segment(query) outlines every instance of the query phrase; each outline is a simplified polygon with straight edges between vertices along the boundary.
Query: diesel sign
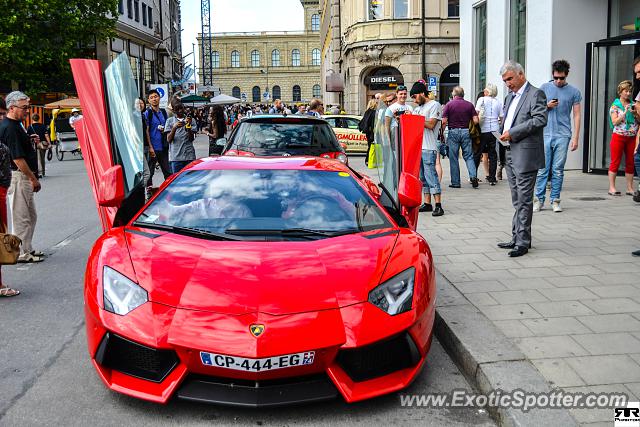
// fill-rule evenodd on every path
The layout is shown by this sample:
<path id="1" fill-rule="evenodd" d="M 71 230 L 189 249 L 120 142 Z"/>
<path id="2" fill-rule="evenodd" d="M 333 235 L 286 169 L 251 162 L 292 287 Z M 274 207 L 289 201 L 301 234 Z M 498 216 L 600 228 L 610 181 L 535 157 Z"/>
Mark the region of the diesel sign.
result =
<path id="1" fill-rule="evenodd" d="M 382 67 L 374 70 L 371 74 L 364 78 L 364 83 L 368 88 L 370 90 L 394 90 L 399 85 L 404 85 L 404 77 L 398 70 L 392 67 Z"/>
<path id="2" fill-rule="evenodd" d="M 395 83 L 397 82 L 395 77 L 393 76 L 384 76 L 380 77 L 371 77 L 370 79 L 370 83 L 374 84 L 385 83 Z"/>

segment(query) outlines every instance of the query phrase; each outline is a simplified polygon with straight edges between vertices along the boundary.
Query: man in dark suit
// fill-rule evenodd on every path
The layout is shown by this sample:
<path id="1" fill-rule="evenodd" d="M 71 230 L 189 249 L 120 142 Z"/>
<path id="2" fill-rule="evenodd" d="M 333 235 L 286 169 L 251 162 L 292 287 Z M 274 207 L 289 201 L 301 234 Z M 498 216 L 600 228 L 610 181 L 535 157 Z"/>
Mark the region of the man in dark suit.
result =
<path id="1" fill-rule="evenodd" d="M 509 61 L 503 65 L 500 71 L 503 80 L 510 91 L 505 101 L 504 120 L 502 126 L 501 142 L 509 144 L 506 153 L 506 171 L 511 192 L 512 201 L 515 211 L 512 223 L 512 238 L 510 242 L 498 243 L 499 248 L 511 249 L 509 257 L 518 257 L 526 254 L 531 246 L 531 227 L 533 207 L 533 193 L 536 180 L 537 170 L 545 167 L 543 130 L 547 123 L 547 101 L 544 92 L 531 85 L 526 79 L 523 67 L 514 61 Z"/>

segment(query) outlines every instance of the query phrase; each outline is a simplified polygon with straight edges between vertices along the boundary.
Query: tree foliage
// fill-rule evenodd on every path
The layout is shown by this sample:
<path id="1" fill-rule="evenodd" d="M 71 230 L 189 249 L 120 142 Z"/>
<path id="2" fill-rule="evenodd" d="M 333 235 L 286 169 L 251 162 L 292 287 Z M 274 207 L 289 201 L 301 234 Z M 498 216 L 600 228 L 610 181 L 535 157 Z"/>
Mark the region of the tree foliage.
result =
<path id="1" fill-rule="evenodd" d="M 20 85 L 20 89 L 32 93 L 42 91 L 69 89 L 73 87 L 69 63 L 70 58 L 90 55 L 94 50 L 93 46 L 97 43 L 104 42 L 114 35 L 118 14 L 117 8 L 118 0 L 0 0 L 0 80 L 17 81 Z"/>

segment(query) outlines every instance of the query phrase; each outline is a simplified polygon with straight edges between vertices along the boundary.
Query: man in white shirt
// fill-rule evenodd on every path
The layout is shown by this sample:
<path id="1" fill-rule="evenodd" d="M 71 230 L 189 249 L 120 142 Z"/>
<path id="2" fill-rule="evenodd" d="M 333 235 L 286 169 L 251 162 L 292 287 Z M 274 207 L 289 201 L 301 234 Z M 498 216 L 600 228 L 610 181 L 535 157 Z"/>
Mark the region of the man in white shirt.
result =
<path id="1" fill-rule="evenodd" d="M 385 114 L 385 125 L 390 134 L 393 135 L 393 131 L 398 127 L 398 117 L 405 113 L 412 113 L 413 111 L 412 107 L 406 103 L 408 95 L 407 87 L 399 84 L 396 91 L 397 101 L 387 108 Z"/>
<path id="2" fill-rule="evenodd" d="M 412 87 L 410 93 L 412 98 L 418 106 L 412 112 L 425 117 L 425 122 L 423 135 L 422 150 L 421 179 L 423 183 L 423 198 L 424 202 L 420 208 L 420 212 L 428 212 L 433 211 L 432 216 L 436 217 L 444 215 L 444 211 L 441 204 L 441 188 L 436 169 L 436 160 L 438 155 L 437 134 L 440 126 L 441 112 L 441 106 L 437 101 L 427 99 L 428 91 L 426 85 L 421 82 L 416 82 Z M 431 204 L 431 199 L 432 195 L 435 200 L 435 211 Z"/>
<path id="3" fill-rule="evenodd" d="M 543 130 L 547 123 L 547 101 L 544 92 L 532 86 L 526 79 L 523 67 L 514 61 L 508 61 L 500 70 L 504 82 L 511 92 L 507 97 L 505 104 L 506 114 L 500 139 L 504 143 L 509 143 L 506 155 L 506 170 L 512 197 L 512 203 L 515 209 L 512 225 L 512 238 L 510 242 L 499 243 L 498 246 L 505 249 L 511 249 L 509 257 L 518 257 L 526 254 L 531 246 L 531 227 L 533 208 L 533 194 L 538 170 L 545 166 Z"/>

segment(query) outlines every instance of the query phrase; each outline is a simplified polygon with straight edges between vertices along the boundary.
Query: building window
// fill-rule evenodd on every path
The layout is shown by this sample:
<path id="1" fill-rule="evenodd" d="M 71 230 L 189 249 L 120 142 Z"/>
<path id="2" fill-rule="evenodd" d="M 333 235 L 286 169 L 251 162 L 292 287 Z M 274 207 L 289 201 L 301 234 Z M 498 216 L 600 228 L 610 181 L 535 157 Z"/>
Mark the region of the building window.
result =
<path id="1" fill-rule="evenodd" d="M 637 31 L 637 27 L 640 23 L 635 17 L 640 17 L 640 3 L 635 0 L 611 0 L 608 7 L 609 13 L 609 37 L 614 37 L 624 35 L 631 34 Z"/>
<path id="2" fill-rule="evenodd" d="M 301 64 L 300 50 L 296 49 L 293 49 L 292 52 L 292 66 L 297 67 L 299 67 Z"/>
<path id="3" fill-rule="evenodd" d="M 377 20 L 383 18 L 383 4 L 384 0 L 366 0 L 368 12 L 367 11 L 368 20 Z"/>
<path id="4" fill-rule="evenodd" d="M 148 20 L 148 27 L 151 29 L 153 29 L 153 17 L 152 8 L 151 6 L 147 6 Z"/>
<path id="5" fill-rule="evenodd" d="M 252 89 L 252 102 L 260 102 L 261 98 L 260 93 L 260 87 L 256 86 L 255 85 Z"/>
<path id="6" fill-rule="evenodd" d="M 405 19 L 409 17 L 409 1 L 407 0 L 394 0 L 394 18 L 397 19 Z"/>
<path id="7" fill-rule="evenodd" d="M 142 14 L 143 24 L 146 28 L 147 24 L 147 7 L 145 3 L 142 3 Z"/>
<path id="8" fill-rule="evenodd" d="M 138 0 L 134 0 L 134 11 L 135 21 L 138 22 L 140 21 L 140 16 L 139 11 L 140 13 L 139 6 L 139 2 Z"/>
<path id="9" fill-rule="evenodd" d="M 448 17 L 451 18 L 459 18 L 460 14 L 459 13 L 460 6 L 459 5 L 460 1 L 458 0 L 448 0 Z"/>
<path id="10" fill-rule="evenodd" d="M 118 7 L 118 11 L 120 15 L 124 14 L 124 0 L 119 0 Z"/>
<path id="11" fill-rule="evenodd" d="M 214 51 L 213 53 L 212 51 L 212 58 L 211 56 L 212 66 L 214 68 L 220 68 L 220 55 L 218 51 Z"/>
<path id="12" fill-rule="evenodd" d="M 320 50 L 316 48 L 312 50 L 312 65 L 315 66 L 320 66 L 321 64 L 320 54 Z"/>
<path id="13" fill-rule="evenodd" d="M 143 72 L 144 80 L 149 82 L 153 80 L 152 77 L 152 69 L 153 71 L 152 61 L 150 61 L 144 60 L 143 65 Z"/>
<path id="14" fill-rule="evenodd" d="M 234 68 L 239 68 L 240 66 L 240 54 L 238 51 L 234 50 L 231 54 L 231 67 Z"/>
<path id="15" fill-rule="evenodd" d="M 280 86 L 276 85 L 277 86 L 273 86 L 272 91 L 272 97 L 274 100 L 277 99 L 281 99 L 281 90 Z"/>
<path id="16" fill-rule="evenodd" d="M 259 50 L 253 50 L 251 53 L 251 67 L 260 67 L 260 53 L 257 51 Z"/>
<path id="17" fill-rule="evenodd" d="M 487 8 L 486 3 L 484 3 L 474 8 L 474 26 L 475 34 L 474 41 L 476 45 L 474 51 L 476 68 L 475 73 L 475 92 L 482 90 L 486 85 L 486 68 L 487 34 Z"/>
<path id="18" fill-rule="evenodd" d="M 232 96 L 239 99 L 241 98 L 241 90 L 238 86 L 234 86 L 232 89 Z"/>
<path id="19" fill-rule="evenodd" d="M 130 64 L 132 71 L 134 79 L 137 82 L 139 79 L 139 59 L 135 57 L 129 57 Z"/>
<path id="20" fill-rule="evenodd" d="M 296 85 L 294 85 L 293 88 L 293 102 L 300 102 L 301 100 L 301 91 L 300 86 Z"/>
<path id="21" fill-rule="evenodd" d="M 509 50 L 509 58 L 519 63 L 525 68 L 526 50 L 526 0 L 510 0 L 510 17 Z"/>
<path id="22" fill-rule="evenodd" d="M 129 19 L 132 19 L 133 17 L 133 7 L 132 0 L 127 0 L 127 15 Z"/>
<path id="23" fill-rule="evenodd" d="M 314 33 L 315 32 L 319 31 L 320 27 L 320 20 L 319 15 L 315 14 L 311 16 L 311 29 Z"/>
<path id="24" fill-rule="evenodd" d="M 314 98 L 320 98 L 321 96 L 321 89 L 320 85 L 316 84 L 317 85 L 314 85 L 312 89 L 312 93 Z"/>
<path id="25" fill-rule="evenodd" d="M 279 67 L 280 65 L 280 52 L 278 49 L 274 49 L 272 52 L 271 61 L 271 66 L 274 67 Z"/>

